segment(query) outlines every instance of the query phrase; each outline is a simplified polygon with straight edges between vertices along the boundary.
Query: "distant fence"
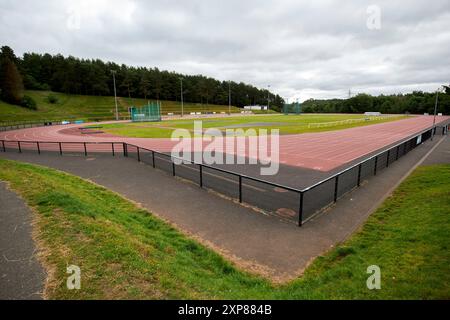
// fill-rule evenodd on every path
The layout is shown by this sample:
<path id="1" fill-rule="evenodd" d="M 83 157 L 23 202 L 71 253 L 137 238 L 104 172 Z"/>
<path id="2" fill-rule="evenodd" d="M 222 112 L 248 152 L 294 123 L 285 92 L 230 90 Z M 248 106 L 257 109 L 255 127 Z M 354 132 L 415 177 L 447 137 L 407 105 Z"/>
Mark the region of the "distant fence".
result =
<path id="1" fill-rule="evenodd" d="M 398 117 L 398 115 L 384 115 L 380 116 L 368 116 L 363 118 L 349 119 L 336 121 L 328 122 L 314 123 L 310 123 L 308 124 L 308 128 L 316 128 L 331 127 L 344 125 L 358 123 L 372 121 L 384 120 L 385 119 L 394 117 Z"/>
<path id="2" fill-rule="evenodd" d="M 196 184 L 200 187 L 211 190 L 226 196 L 238 202 L 248 204 L 283 219 L 296 222 L 300 226 L 331 205 L 348 192 L 360 186 L 362 182 L 370 177 L 375 176 L 381 171 L 425 141 L 431 138 L 438 130 L 442 130 L 442 134 L 448 134 L 449 125 L 439 128 L 430 128 L 407 139 L 313 185 L 302 190 L 211 166 L 182 159 L 183 163 L 178 165 L 173 161 L 177 158 L 167 154 L 144 148 L 131 144 L 119 142 L 60 142 L 0 140 L 0 151 L 36 152 L 40 154 L 46 152 L 57 153 L 61 155 L 74 153 L 87 155 L 93 153 L 109 153 L 115 156 L 119 154 L 149 165 Z"/>
<path id="3" fill-rule="evenodd" d="M 5 131 L 15 130 L 28 128 L 48 126 L 57 125 L 62 125 L 66 121 L 73 123 L 79 119 L 58 119 L 47 120 L 43 120 L 32 120 L 28 121 L 24 120 L 20 121 L 0 121 L 0 132 Z M 85 120 L 88 122 L 108 121 L 112 121 L 115 120 L 115 116 L 110 118 L 105 118 L 94 120 Z M 125 117 L 121 116 L 119 120 L 129 120 L 130 118 L 129 116 Z"/>
<path id="4" fill-rule="evenodd" d="M 36 121 L 22 121 L 18 122 L 14 121 L 8 121 L 0 122 L 0 132 L 3 131 L 7 131 L 20 129 L 38 127 L 50 125 L 61 125 L 63 120 L 38 120 Z"/>

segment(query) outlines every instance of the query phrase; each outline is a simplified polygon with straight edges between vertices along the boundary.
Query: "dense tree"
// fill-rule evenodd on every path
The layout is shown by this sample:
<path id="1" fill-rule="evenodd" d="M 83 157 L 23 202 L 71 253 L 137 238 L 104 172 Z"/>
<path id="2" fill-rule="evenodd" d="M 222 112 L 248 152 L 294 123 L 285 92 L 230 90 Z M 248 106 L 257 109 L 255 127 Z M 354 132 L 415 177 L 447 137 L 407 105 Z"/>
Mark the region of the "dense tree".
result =
<path id="1" fill-rule="evenodd" d="M 164 71 L 157 68 L 133 67 L 100 60 L 80 59 L 69 56 L 30 53 L 26 53 L 20 58 L 16 57 L 12 49 L 6 46 L 1 48 L 0 63 L 0 83 L 12 88 L 16 93 L 12 100 L 17 100 L 22 94 L 22 79 L 26 89 L 47 90 L 77 94 L 100 95 L 110 95 L 114 92 L 111 70 L 116 70 L 117 95 L 121 96 L 161 100 L 169 100 L 180 101 L 180 78 L 183 78 L 183 99 L 187 102 L 210 104 L 228 104 L 229 96 L 229 85 L 231 89 L 231 104 L 239 107 L 252 104 L 266 105 L 269 99 L 271 109 L 280 111 L 285 101 L 281 97 L 265 89 L 260 89 L 244 83 L 221 81 L 201 75 L 184 75 L 174 72 Z M 308 100 L 303 103 L 303 112 L 314 112 L 333 113 L 337 112 L 358 113 L 369 111 L 379 111 L 383 113 L 433 113 L 436 94 L 417 91 L 409 94 L 371 96 L 366 94 L 360 94 L 348 99 Z M 439 105 L 438 112 L 450 114 L 450 87 L 445 87 L 445 93 L 439 94 Z M 1 78 L 8 73 L 9 80 L 5 81 Z"/>
<path id="2" fill-rule="evenodd" d="M 0 50 L 0 58 L 3 59 L 8 59 L 14 63 L 18 62 L 17 61 L 17 57 L 16 57 L 14 52 L 10 47 L 6 46 L 2 46 Z"/>
<path id="3" fill-rule="evenodd" d="M 0 90 L 1 99 L 7 102 L 14 104 L 21 104 L 23 97 L 23 89 L 24 89 L 22 77 L 17 68 L 16 63 L 17 60 L 12 49 L 6 46 L 1 48 L 0 57 Z"/>
<path id="4" fill-rule="evenodd" d="M 306 101 L 302 104 L 303 112 L 326 113 L 362 113 L 368 111 L 378 111 L 387 114 L 400 114 L 407 113 L 420 114 L 427 113 L 432 114 L 434 111 L 436 93 L 432 92 L 430 93 L 419 91 L 415 91 L 411 93 L 405 94 L 372 96 L 365 94 L 360 94 L 349 99 L 339 99 L 319 100 L 311 99 Z M 450 114 L 450 93 L 439 93 L 438 113 Z"/>
<path id="5" fill-rule="evenodd" d="M 113 85 L 111 70 L 116 70 L 117 95 L 121 96 L 153 99 L 160 100 L 180 100 L 180 78 L 183 78 L 184 100 L 188 102 L 211 104 L 228 104 L 228 82 L 218 80 L 200 75 L 183 75 L 175 72 L 163 71 L 156 68 L 134 67 L 98 60 L 80 59 L 69 56 L 29 53 L 25 53 L 22 58 L 16 58 L 20 73 L 23 75 L 25 87 L 29 89 L 42 90 L 50 90 L 74 94 L 109 95 L 113 93 Z M 232 94 L 232 104 L 241 107 L 247 104 L 267 104 L 267 91 L 242 83 L 231 82 Z M 278 109 L 283 105 L 284 101 L 280 96 L 270 93 L 271 108 Z M 13 56 L 13 52 L 9 49 L 4 53 Z"/>
<path id="6" fill-rule="evenodd" d="M 149 96 L 151 92 L 150 89 L 150 84 L 149 75 L 146 73 L 144 73 L 141 77 L 140 83 L 139 85 L 140 95 L 143 95 L 145 100 Z"/>

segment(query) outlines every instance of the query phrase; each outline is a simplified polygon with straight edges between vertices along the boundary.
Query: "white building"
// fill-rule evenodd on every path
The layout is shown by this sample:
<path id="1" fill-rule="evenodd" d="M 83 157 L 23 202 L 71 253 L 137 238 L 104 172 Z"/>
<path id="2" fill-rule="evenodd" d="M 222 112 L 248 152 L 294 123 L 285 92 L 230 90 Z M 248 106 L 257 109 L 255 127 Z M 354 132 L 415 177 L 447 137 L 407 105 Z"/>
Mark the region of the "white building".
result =
<path id="1" fill-rule="evenodd" d="M 365 112 L 364 115 L 367 116 L 381 116 L 381 113 L 379 112 Z"/>
<path id="2" fill-rule="evenodd" d="M 258 105 L 252 105 L 248 106 L 244 106 L 244 109 L 249 110 L 267 110 L 268 108 L 269 107 L 262 105 L 264 106 Z"/>

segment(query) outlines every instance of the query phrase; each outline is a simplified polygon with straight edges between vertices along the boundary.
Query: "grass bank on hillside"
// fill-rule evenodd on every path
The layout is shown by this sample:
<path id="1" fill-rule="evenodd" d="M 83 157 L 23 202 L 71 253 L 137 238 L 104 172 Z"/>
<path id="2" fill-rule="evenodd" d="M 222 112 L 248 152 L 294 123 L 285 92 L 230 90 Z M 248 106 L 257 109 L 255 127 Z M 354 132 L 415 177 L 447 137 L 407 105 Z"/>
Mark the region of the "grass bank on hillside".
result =
<path id="1" fill-rule="evenodd" d="M 49 298 L 58 299 L 117 298 L 160 299 L 172 298 L 239 299 L 347 299 L 360 298 L 369 299 L 414 298 L 423 299 L 450 298 L 450 214 L 450 196 L 448 186 L 450 179 L 450 165 L 422 167 L 415 171 L 383 205 L 370 218 L 362 230 L 345 243 L 314 262 L 302 278 L 283 285 L 273 285 L 267 280 L 238 270 L 214 252 L 187 238 L 151 214 L 107 190 L 73 176 L 47 168 L 0 159 L 0 179 L 6 181 L 35 209 L 39 243 L 46 249 L 45 264 L 55 272 L 50 280 L 47 293 Z M 80 265 L 82 273 L 82 290 L 66 290 L 66 267 L 71 264 Z M 381 268 L 381 290 L 366 289 L 367 267 L 374 264 Z"/>
<path id="2" fill-rule="evenodd" d="M 115 102 L 113 96 L 97 96 L 75 95 L 45 91 L 32 91 L 26 90 L 25 94 L 30 96 L 36 101 L 38 110 L 32 110 L 0 101 L 0 122 L 9 120 L 12 121 L 35 120 L 43 119 L 47 120 L 56 119 L 72 119 L 97 120 L 112 119 L 115 115 Z M 189 103 L 184 103 L 184 109 L 187 114 L 191 112 L 204 112 L 208 111 L 223 112 L 228 112 L 228 105 L 212 105 Z M 141 106 L 147 104 L 148 100 L 131 98 L 118 97 L 118 107 L 121 118 L 128 116 L 128 107 L 133 106 Z M 181 112 L 181 106 L 179 102 L 175 101 L 167 101 L 163 100 L 161 103 L 163 114 Z M 57 98 L 57 102 L 52 104 L 47 100 L 50 94 Z M 232 106 L 231 112 L 239 112 L 242 110 Z"/>
<path id="3" fill-rule="evenodd" d="M 275 114 L 277 115 L 257 116 L 242 116 L 236 117 L 197 119 L 202 121 L 202 129 L 215 128 L 221 130 L 224 134 L 226 129 L 236 129 L 241 125 L 242 130 L 255 129 L 257 134 L 260 129 L 272 130 L 273 129 L 279 129 L 281 134 L 296 134 L 310 132 L 319 132 L 344 129 L 399 120 L 407 118 L 406 116 L 390 117 L 384 117 L 377 119 L 372 118 L 366 122 L 364 115 L 360 114 L 319 114 L 285 115 Z M 186 129 L 194 133 L 194 119 L 184 119 L 182 120 L 168 120 L 160 122 L 146 122 L 130 123 L 110 124 L 102 125 L 104 131 L 119 136 L 146 138 L 170 138 L 174 129 Z M 349 119 L 356 120 L 361 120 L 361 122 L 342 124 L 332 124 L 335 122 Z M 309 127 L 309 124 L 317 124 L 320 123 L 329 123 L 330 126 L 322 127 Z M 244 132 L 245 135 L 253 135 L 254 133 L 248 132 Z"/>

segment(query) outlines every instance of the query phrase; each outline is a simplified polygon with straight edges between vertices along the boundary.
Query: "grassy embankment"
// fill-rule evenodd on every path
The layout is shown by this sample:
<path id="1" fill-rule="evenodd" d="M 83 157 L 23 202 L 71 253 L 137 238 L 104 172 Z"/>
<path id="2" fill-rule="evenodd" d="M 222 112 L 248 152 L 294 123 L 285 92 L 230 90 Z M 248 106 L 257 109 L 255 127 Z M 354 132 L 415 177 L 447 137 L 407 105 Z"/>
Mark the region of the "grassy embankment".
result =
<path id="1" fill-rule="evenodd" d="M 101 120 L 114 118 L 115 112 L 115 106 L 114 97 L 110 96 L 97 96 L 71 95 L 46 91 L 25 91 L 25 94 L 29 95 L 36 101 L 38 110 L 32 110 L 9 104 L 0 100 L 0 121 L 46 120 L 59 119 L 69 119 Z M 206 105 L 189 103 L 185 103 L 185 112 L 228 112 L 228 106 L 220 105 Z M 141 99 L 132 99 L 120 97 L 118 100 L 119 113 L 122 118 L 128 116 L 128 107 L 133 105 L 140 106 L 147 104 L 147 100 Z M 162 114 L 180 112 L 180 103 L 175 101 L 161 101 L 162 109 Z M 57 102 L 53 104 L 48 101 L 49 93 L 57 98 Z M 242 110 L 232 106 L 232 112 L 239 112 Z"/>
<path id="2" fill-rule="evenodd" d="M 450 177 L 450 165 L 431 166 L 418 168 L 369 219 L 362 229 L 344 243 L 313 262 L 302 278 L 278 286 L 265 279 L 239 270 L 213 251 L 188 238 L 156 217 L 110 191 L 76 177 L 47 168 L 0 159 L 0 179 L 6 181 L 34 208 L 38 243 L 43 252 L 43 260 L 48 269 L 52 270 L 47 289 L 47 298 L 58 299 L 118 298 L 159 299 L 173 298 L 238 299 L 389 299 L 396 298 L 417 299 L 450 298 L 450 237 L 450 196 L 448 188 Z M 79 265 L 82 271 L 82 290 L 66 290 L 66 267 L 71 264 Z M 374 264 L 381 268 L 381 290 L 366 289 L 367 267 Z"/>

